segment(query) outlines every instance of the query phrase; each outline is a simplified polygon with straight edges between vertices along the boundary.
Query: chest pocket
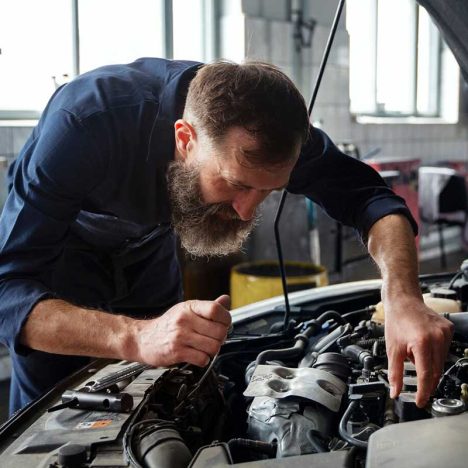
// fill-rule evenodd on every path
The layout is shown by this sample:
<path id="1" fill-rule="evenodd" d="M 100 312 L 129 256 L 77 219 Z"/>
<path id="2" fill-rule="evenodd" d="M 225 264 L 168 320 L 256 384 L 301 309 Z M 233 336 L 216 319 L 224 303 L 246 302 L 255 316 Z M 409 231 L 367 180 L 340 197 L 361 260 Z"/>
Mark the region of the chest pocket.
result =
<path id="1" fill-rule="evenodd" d="M 143 226 L 108 215 L 82 212 L 72 225 L 61 256 L 55 265 L 51 280 L 51 287 L 57 296 L 79 305 L 112 311 L 114 303 L 123 302 L 135 292 L 136 287 L 140 285 L 149 267 L 161 271 L 174 270 L 174 266 L 177 262 L 172 231 L 168 223 L 154 227 Z M 140 289 L 139 297 L 132 300 L 132 306 L 137 307 L 146 303 L 148 292 Z M 151 302 L 155 304 L 160 301 L 154 296 Z M 170 299 L 165 297 L 160 299 L 165 303 Z M 178 276 L 174 274 L 174 280 L 178 281 Z M 164 251 L 163 259 L 160 251 Z"/>

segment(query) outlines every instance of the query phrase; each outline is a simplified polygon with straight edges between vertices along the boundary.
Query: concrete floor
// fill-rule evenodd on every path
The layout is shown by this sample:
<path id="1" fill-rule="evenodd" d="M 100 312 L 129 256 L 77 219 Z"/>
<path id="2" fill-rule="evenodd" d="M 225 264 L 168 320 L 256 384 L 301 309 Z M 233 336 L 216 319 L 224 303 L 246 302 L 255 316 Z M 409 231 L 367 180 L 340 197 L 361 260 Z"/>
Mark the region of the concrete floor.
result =
<path id="1" fill-rule="evenodd" d="M 369 261 L 365 260 L 346 267 L 341 275 L 330 275 L 330 282 L 335 283 L 337 282 L 376 278 L 378 275 L 376 267 Z M 0 381 L 0 424 L 8 418 L 8 391 L 9 381 Z M 463 251 L 458 251 L 447 255 L 447 267 L 445 271 L 453 272 L 457 270 L 464 259 L 468 258 L 468 253 Z M 427 260 L 420 263 L 420 274 L 441 272 L 439 257 L 431 260 Z"/>

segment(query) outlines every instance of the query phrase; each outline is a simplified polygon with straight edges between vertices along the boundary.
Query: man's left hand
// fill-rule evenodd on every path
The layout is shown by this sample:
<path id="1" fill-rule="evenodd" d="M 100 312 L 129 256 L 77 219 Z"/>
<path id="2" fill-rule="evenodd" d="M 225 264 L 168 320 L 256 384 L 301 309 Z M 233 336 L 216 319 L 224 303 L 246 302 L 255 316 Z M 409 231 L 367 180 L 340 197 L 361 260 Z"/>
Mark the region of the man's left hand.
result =
<path id="1" fill-rule="evenodd" d="M 415 364 L 417 375 L 417 388 L 416 403 L 419 408 L 425 406 L 431 394 L 435 390 L 444 367 L 445 359 L 449 349 L 453 332 L 453 324 L 426 306 L 421 300 L 403 298 L 399 300 L 387 300 L 385 305 L 385 331 L 389 370 L 389 380 L 391 387 L 390 394 L 391 398 L 397 397 L 402 389 L 404 361 L 407 357 Z"/>

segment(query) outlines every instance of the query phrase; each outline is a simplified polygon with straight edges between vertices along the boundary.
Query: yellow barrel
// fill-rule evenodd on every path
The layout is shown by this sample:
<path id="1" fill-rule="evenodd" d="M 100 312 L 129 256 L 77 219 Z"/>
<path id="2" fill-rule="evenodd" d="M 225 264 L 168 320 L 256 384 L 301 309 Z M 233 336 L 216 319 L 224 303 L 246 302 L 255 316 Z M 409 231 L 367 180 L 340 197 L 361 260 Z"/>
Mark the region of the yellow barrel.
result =
<path id="1" fill-rule="evenodd" d="M 231 270 L 230 284 L 231 300 L 231 307 L 235 308 L 269 298 L 283 294 L 283 290 L 282 285 L 278 262 L 272 261 L 257 261 L 259 262 L 243 263 L 234 266 Z M 290 292 L 317 287 L 328 285 L 328 277 L 326 269 L 322 266 L 306 262 L 297 262 L 289 261 L 285 263 L 288 291 Z"/>

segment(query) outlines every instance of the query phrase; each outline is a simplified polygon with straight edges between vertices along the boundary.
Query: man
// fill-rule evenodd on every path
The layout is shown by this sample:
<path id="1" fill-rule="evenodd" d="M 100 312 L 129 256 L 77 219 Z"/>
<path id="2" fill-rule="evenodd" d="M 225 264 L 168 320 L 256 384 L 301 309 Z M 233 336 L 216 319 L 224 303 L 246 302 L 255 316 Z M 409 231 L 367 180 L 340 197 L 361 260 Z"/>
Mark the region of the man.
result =
<path id="1" fill-rule="evenodd" d="M 255 210 L 271 191 L 286 188 L 291 192 L 304 194 L 323 206 L 335 218 L 358 229 L 382 272 L 392 397 L 401 390 L 403 360 L 408 356 L 416 362 L 419 382 L 418 405 L 424 404 L 441 371 L 451 335 L 451 325 L 424 306 L 418 286 L 413 231 L 417 228 L 403 200 L 395 196 L 370 167 L 340 153 L 324 133 L 310 127 L 304 101 L 290 80 L 273 66 L 255 63 L 243 65 L 220 63 L 209 65 L 142 58 L 132 64 L 104 67 L 79 77 L 56 92 L 11 170 L 11 188 L 0 223 L 0 309 L 2 339 L 10 347 L 12 358 L 11 411 L 16 410 L 95 357 L 109 357 L 165 366 L 184 361 L 202 367 L 220 350 L 230 324 L 228 295 L 212 301 L 182 301 L 180 275 L 176 255 L 174 230 L 185 249 L 195 255 L 221 255 L 238 250 L 255 223 Z"/>

